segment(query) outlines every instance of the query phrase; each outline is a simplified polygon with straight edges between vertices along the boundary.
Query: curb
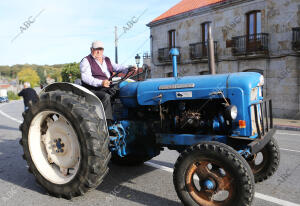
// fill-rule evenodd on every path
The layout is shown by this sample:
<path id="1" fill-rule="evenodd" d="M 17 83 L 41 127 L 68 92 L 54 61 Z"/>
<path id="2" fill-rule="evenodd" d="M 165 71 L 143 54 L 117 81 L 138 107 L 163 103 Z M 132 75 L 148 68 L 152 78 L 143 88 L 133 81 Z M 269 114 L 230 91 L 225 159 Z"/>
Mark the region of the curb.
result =
<path id="1" fill-rule="evenodd" d="M 278 125 L 274 125 L 275 128 L 281 130 L 287 130 L 296 131 L 300 131 L 300 127 L 287 125 L 282 125 L 276 124 Z"/>

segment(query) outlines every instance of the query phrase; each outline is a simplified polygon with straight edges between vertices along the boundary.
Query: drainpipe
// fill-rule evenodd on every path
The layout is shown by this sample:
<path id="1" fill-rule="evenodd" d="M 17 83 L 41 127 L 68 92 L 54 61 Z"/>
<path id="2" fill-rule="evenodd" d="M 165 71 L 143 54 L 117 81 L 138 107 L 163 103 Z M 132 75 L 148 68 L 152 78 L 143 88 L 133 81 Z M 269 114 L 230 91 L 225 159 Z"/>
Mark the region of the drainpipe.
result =
<path id="1" fill-rule="evenodd" d="M 115 61 L 118 65 L 118 39 L 117 30 L 117 26 L 115 26 Z"/>
<path id="2" fill-rule="evenodd" d="M 210 21 L 208 24 L 208 63 L 210 74 L 214 75 L 216 74 L 215 63 L 214 45 L 214 41 L 212 36 L 212 32 L 211 23 Z"/>
<path id="3" fill-rule="evenodd" d="M 172 48 L 170 51 L 170 55 L 172 56 L 173 70 L 173 76 L 176 77 L 178 76 L 177 67 L 177 56 L 179 56 L 179 50 L 176 48 Z"/>

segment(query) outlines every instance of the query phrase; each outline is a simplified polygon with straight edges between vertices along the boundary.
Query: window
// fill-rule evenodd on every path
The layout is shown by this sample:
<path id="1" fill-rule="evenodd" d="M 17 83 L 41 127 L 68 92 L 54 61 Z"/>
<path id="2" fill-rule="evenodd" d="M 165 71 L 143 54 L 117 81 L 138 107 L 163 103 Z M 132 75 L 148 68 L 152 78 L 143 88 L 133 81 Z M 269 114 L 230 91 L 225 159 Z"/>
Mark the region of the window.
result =
<path id="1" fill-rule="evenodd" d="M 206 22 L 202 24 L 202 42 L 207 42 L 208 38 L 208 22 Z"/>
<path id="2" fill-rule="evenodd" d="M 203 42 L 202 52 L 203 56 L 207 56 L 208 42 L 208 24 L 210 23 L 206 22 L 204 23 L 203 23 L 201 27 L 202 27 L 202 44 Z"/>
<path id="3" fill-rule="evenodd" d="M 296 28 L 291 29 L 293 30 L 293 38 L 292 42 L 293 48 L 295 51 L 300 51 L 300 27 Z"/>
<path id="4" fill-rule="evenodd" d="M 252 52 L 263 51 L 265 50 L 266 37 L 261 32 L 261 12 L 259 11 L 252 11 L 247 14 L 247 29 L 246 44 L 246 48 L 248 52 Z"/>
<path id="5" fill-rule="evenodd" d="M 261 12 L 259 11 L 252 11 L 247 14 L 247 35 L 252 35 L 261 33 Z"/>
<path id="6" fill-rule="evenodd" d="M 169 36 L 169 48 L 174 48 L 176 45 L 176 35 L 175 30 L 171 30 L 168 32 Z"/>
<path id="7" fill-rule="evenodd" d="M 167 77 L 173 77 L 173 72 L 169 72 L 164 75 Z"/>
<path id="8" fill-rule="evenodd" d="M 202 71 L 198 73 L 201 75 L 209 75 L 211 73 L 208 71 Z"/>
<path id="9" fill-rule="evenodd" d="M 269 51 L 269 34 L 267 33 L 262 33 L 262 15 L 261 11 L 251 11 L 247 13 L 246 12 L 245 18 L 246 16 L 246 29 L 245 35 L 241 36 L 232 37 L 232 42 L 231 42 L 227 42 L 229 47 L 229 43 L 232 43 L 232 48 L 233 46 L 232 53 L 235 55 L 246 55 L 251 54 L 268 55 Z"/>

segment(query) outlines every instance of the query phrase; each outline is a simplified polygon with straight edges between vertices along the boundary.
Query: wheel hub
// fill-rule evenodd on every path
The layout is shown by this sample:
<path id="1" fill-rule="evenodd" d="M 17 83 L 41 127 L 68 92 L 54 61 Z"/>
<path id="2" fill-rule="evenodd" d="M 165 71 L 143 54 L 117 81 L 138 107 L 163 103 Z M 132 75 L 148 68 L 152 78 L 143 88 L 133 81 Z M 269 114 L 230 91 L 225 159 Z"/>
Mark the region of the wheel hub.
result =
<path id="1" fill-rule="evenodd" d="M 233 180 L 231 176 L 224 170 L 216 164 L 212 162 L 206 161 L 198 161 L 191 165 L 187 172 L 186 180 L 186 184 L 188 188 L 189 194 L 193 197 L 195 201 L 201 205 L 213 206 L 217 205 L 222 204 L 226 205 L 231 199 L 234 190 L 231 183 Z M 201 188 L 197 188 L 197 183 L 198 182 Z"/>
<path id="2" fill-rule="evenodd" d="M 51 119 L 47 121 L 48 130 L 47 130 L 46 134 L 42 136 L 43 142 L 45 146 L 46 150 L 48 154 L 48 159 L 50 163 L 54 163 L 62 169 L 66 169 L 74 167 L 78 161 L 79 155 L 79 147 L 75 144 L 76 140 L 76 136 L 68 123 L 63 118 L 59 117 L 58 120 L 54 121 Z M 52 138 L 54 137 L 60 137 L 58 138 Z"/>
<path id="3" fill-rule="evenodd" d="M 267 161 L 269 158 L 268 152 L 267 154 L 265 147 L 264 149 L 256 154 L 255 154 L 250 158 L 249 158 L 248 162 L 254 174 L 256 174 L 260 172 L 265 166 L 267 163 Z"/>
<path id="4" fill-rule="evenodd" d="M 214 181 L 209 179 L 208 179 L 204 181 L 203 184 L 204 188 L 207 190 L 211 190 L 215 189 L 216 186 Z"/>
<path id="5" fill-rule="evenodd" d="M 57 138 L 59 139 L 54 139 L 54 141 L 53 148 L 54 148 L 56 153 L 63 153 L 64 151 L 64 144 L 61 139 L 62 138 Z"/>

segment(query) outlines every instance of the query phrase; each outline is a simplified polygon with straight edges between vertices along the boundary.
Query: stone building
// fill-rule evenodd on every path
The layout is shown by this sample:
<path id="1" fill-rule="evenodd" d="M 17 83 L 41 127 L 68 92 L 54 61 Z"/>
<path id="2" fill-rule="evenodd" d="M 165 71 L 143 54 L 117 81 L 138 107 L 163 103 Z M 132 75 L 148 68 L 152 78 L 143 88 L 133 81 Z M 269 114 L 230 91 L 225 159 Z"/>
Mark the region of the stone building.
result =
<path id="1" fill-rule="evenodd" d="M 216 69 L 217 73 L 228 73 L 250 71 L 254 71 L 262 73 L 265 77 L 265 82 L 264 91 L 267 96 L 271 96 L 273 100 L 273 112 L 275 117 L 300 119 L 300 0 L 183 0 L 148 24 L 151 32 L 151 45 L 152 63 L 151 65 L 152 77 L 168 77 L 172 76 L 172 70 L 171 59 L 168 53 L 170 48 L 175 47 L 179 48 L 180 52 L 178 70 L 179 68 L 179 76 L 196 75 L 208 74 L 207 47 L 207 28 L 208 22 L 211 22 L 213 34 L 216 59 Z"/>

